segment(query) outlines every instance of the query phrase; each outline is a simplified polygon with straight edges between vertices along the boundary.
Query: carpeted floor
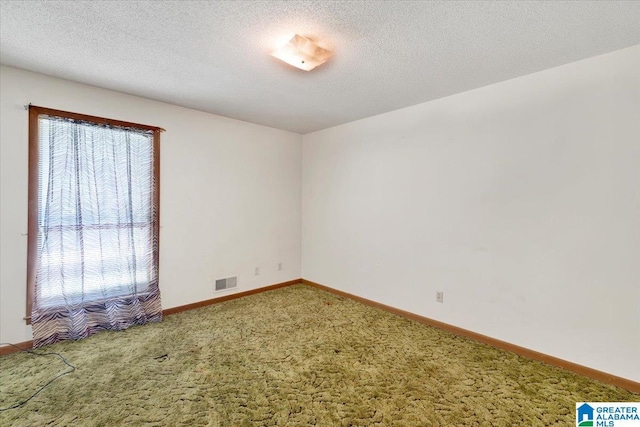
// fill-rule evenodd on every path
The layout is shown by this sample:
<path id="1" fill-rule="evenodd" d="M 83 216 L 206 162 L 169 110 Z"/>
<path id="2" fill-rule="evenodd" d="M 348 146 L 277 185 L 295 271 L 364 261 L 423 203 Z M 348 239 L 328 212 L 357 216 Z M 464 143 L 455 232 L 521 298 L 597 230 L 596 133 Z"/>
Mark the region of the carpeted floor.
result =
<path id="1" fill-rule="evenodd" d="M 166 317 L 162 323 L 132 328 L 123 332 L 105 332 L 82 341 L 61 343 L 44 349 L 61 353 L 78 369 L 62 377 L 21 408 L 0 412 L 0 426 L 109 426 L 132 425 L 159 426 L 374 426 L 510 426 L 575 425 L 575 402 L 580 401 L 640 401 L 639 395 L 477 343 L 304 285 L 296 285 Z M 68 368 L 56 357 L 40 357 L 23 353 L 0 357 L 0 408 L 24 399 L 52 377 Z"/>

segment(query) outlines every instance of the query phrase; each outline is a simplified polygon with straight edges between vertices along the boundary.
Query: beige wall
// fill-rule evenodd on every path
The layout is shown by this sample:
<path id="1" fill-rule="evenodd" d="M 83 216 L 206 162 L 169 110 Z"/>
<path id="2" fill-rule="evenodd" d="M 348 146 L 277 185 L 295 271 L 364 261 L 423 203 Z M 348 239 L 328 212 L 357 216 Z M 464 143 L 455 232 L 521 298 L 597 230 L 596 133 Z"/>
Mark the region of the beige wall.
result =
<path id="1" fill-rule="evenodd" d="M 638 46 L 303 136 L 303 277 L 350 293 L 613 374 L 640 381 L 640 163 L 640 46 Z M 444 303 L 435 303 L 436 291 L 444 291 Z"/>
<path id="2" fill-rule="evenodd" d="M 166 129 L 161 138 L 161 221 L 160 282 L 163 307 L 167 308 L 213 298 L 213 280 L 237 274 L 240 292 L 300 277 L 300 220 L 301 136 L 291 133 L 88 86 L 2 66 L 0 70 L 0 255 L 0 342 L 22 342 L 31 339 L 31 331 L 22 320 L 25 314 L 26 270 L 28 116 L 22 104 L 29 103 L 46 107 L 158 126 Z M 253 275 L 255 266 L 260 266 L 260 276 Z M 283 271 L 277 270 L 278 262 L 283 262 Z"/>

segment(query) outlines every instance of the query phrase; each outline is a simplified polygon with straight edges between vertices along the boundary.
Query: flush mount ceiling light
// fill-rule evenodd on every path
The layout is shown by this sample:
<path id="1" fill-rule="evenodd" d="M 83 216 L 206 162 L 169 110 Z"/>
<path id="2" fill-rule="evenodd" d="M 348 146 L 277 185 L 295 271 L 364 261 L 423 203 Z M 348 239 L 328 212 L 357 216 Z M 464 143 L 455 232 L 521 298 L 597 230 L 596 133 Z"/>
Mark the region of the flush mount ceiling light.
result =
<path id="1" fill-rule="evenodd" d="M 333 55 L 333 53 L 320 47 L 314 42 L 306 37 L 295 34 L 284 46 L 272 53 L 273 56 L 293 66 L 306 71 L 310 71 L 316 67 L 322 64 Z"/>

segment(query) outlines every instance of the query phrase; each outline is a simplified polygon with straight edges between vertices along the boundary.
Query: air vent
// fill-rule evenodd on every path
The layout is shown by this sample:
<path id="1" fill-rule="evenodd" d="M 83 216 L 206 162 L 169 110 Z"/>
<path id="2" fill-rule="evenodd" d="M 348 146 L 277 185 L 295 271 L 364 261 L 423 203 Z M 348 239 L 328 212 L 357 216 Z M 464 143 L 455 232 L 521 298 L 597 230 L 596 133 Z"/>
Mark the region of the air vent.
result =
<path id="1" fill-rule="evenodd" d="M 236 288 L 237 286 L 237 277 L 233 276 L 235 277 L 231 277 L 222 279 L 217 279 L 215 282 L 215 290 L 216 292 L 229 289 Z"/>

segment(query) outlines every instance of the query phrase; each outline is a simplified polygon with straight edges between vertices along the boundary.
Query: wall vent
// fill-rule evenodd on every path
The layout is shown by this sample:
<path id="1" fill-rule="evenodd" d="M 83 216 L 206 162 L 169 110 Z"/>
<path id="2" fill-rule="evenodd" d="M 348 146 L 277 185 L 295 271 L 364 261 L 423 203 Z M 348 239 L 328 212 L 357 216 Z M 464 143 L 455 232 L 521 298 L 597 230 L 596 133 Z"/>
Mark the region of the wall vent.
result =
<path id="1" fill-rule="evenodd" d="M 215 292 L 220 291 L 228 289 L 236 288 L 237 286 L 237 277 L 236 276 L 222 279 L 217 279 L 215 282 Z"/>

